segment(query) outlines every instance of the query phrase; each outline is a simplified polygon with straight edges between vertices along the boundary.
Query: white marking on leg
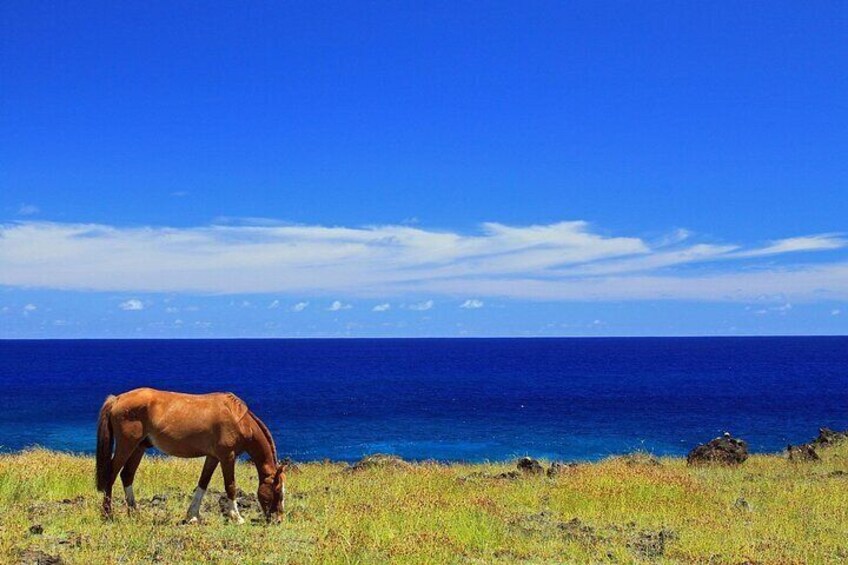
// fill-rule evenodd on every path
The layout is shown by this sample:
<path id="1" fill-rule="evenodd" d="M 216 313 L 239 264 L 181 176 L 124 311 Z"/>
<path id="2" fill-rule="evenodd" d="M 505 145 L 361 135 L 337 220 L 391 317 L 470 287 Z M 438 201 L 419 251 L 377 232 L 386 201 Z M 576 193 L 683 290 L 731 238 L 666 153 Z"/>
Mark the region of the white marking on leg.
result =
<path id="1" fill-rule="evenodd" d="M 196 487 L 193 498 L 187 513 L 187 521 L 191 522 L 195 522 L 199 520 L 199 514 L 202 500 L 205 494 L 206 490 L 200 487 Z"/>
<path id="2" fill-rule="evenodd" d="M 229 518 L 238 524 L 243 524 L 245 520 L 241 517 L 235 500 L 229 500 L 228 498 L 229 502 Z"/>
<path id="3" fill-rule="evenodd" d="M 132 485 L 124 487 L 125 496 L 127 504 L 130 508 L 134 508 L 136 505 L 136 501 L 135 499 Z"/>

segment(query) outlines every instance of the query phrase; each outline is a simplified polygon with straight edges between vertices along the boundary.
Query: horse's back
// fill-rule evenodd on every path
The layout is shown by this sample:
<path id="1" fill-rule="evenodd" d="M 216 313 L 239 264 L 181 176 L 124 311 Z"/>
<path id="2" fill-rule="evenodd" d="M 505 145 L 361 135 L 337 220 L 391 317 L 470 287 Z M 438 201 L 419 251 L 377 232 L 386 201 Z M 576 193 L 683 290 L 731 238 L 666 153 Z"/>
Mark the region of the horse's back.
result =
<path id="1" fill-rule="evenodd" d="M 243 435 L 241 420 L 248 411 L 246 404 L 232 393 L 189 394 L 146 388 L 140 388 L 129 391 L 118 396 L 113 406 L 113 417 L 135 421 L 143 427 L 144 433 L 157 448 L 172 455 L 190 457 L 212 454 L 221 447 L 230 447 L 238 443 Z"/>

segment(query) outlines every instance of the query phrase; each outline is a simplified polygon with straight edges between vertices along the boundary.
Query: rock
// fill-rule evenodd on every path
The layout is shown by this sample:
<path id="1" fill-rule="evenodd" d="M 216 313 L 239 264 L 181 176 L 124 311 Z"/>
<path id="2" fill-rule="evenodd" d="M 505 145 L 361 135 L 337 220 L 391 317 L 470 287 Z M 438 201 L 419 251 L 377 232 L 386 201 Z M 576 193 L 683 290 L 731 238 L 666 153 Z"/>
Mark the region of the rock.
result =
<path id="1" fill-rule="evenodd" d="M 517 463 L 517 468 L 521 471 L 526 474 L 543 474 L 544 470 L 541 464 L 536 460 L 529 457 L 524 457 L 519 459 Z"/>
<path id="2" fill-rule="evenodd" d="M 789 460 L 795 462 L 819 461 L 820 458 L 811 444 L 803 444 L 794 446 L 790 444 L 787 447 L 787 451 Z"/>
<path id="3" fill-rule="evenodd" d="M 811 442 L 811 445 L 818 447 L 829 447 L 837 444 L 847 439 L 848 439 L 848 431 L 841 431 L 841 432 L 832 430 L 826 427 L 824 427 L 819 429 L 819 434 L 817 438 Z"/>
<path id="4" fill-rule="evenodd" d="M 632 466 L 662 466 L 661 462 L 657 458 L 650 454 L 642 451 L 637 451 L 623 456 L 622 458 L 627 465 Z"/>
<path id="5" fill-rule="evenodd" d="M 346 472 L 353 472 L 376 468 L 384 468 L 407 469 L 413 467 L 410 463 L 395 455 L 379 454 L 374 454 L 362 458 L 360 461 L 345 469 Z"/>
<path id="6" fill-rule="evenodd" d="M 160 494 L 156 494 L 151 498 L 150 505 L 153 506 L 164 506 L 167 501 L 167 495 Z"/>
<path id="7" fill-rule="evenodd" d="M 734 503 L 734 507 L 738 510 L 750 512 L 752 510 L 751 506 L 744 497 L 738 497 Z"/>
<path id="8" fill-rule="evenodd" d="M 21 554 L 19 563 L 22 565 L 63 565 L 63 560 L 58 556 L 51 555 L 39 550 L 27 550 Z"/>
<path id="9" fill-rule="evenodd" d="M 35 535 L 39 535 L 43 534 L 44 530 L 43 526 L 40 524 L 35 524 L 30 526 L 29 530 L 30 534 Z"/>
<path id="10" fill-rule="evenodd" d="M 748 457 L 748 450 L 747 443 L 741 439 L 733 438 L 729 433 L 725 433 L 722 437 L 716 438 L 706 444 L 702 444 L 691 450 L 687 457 L 687 461 L 688 465 L 709 464 L 738 465 L 744 462 Z"/>
<path id="11" fill-rule="evenodd" d="M 547 471 L 547 477 L 553 477 L 557 476 L 577 467 L 577 463 L 569 463 L 553 462 Z"/>

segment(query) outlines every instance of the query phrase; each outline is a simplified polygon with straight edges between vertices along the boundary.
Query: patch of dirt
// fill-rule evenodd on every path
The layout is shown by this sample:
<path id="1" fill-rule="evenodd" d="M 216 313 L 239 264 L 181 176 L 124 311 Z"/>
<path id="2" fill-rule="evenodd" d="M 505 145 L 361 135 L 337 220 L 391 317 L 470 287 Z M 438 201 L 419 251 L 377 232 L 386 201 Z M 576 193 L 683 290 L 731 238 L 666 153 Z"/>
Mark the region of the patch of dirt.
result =
<path id="1" fill-rule="evenodd" d="M 664 528 L 658 531 L 645 531 L 639 532 L 633 540 L 628 543 L 628 547 L 639 556 L 644 558 L 653 559 L 665 556 L 665 554 L 668 542 L 677 538 L 677 534 L 674 531 Z"/>
<path id="2" fill-rule="evenodd" d="M 64 563 L 61 557 L 48 554 L 40 550 L 25 550 L 20 556 L 18 563 L 20 565 L 63 565 Z"/>
<path id="3" fill-rule="evenodd" d="M 710 464 L 719 464 L 732 466 L 739 465 L 748 459 L 748 447 L 746 442 L 740 439 L 732 437 L 729 433 L 725 433 L 722 437 L 716 438 L 706 444 L 702 444 L 691 450 L 687 457 L 687 464 L 691 465 Z"/>
<path id="4" fill-rule="evenodd" d="M 509 522 L 511 527 L 518 530 L 527 535 L 548 535 L 558 533 L 569 539 L 580 540 L 589 543 L 597 542 L 603 539 L 593 526 L 586 524 L 576 517 L 568 521 L 560 521 L 550 511 L 543 511 L 533 514 L 523 515 L 513 519 Z"/>
<path id="5" fill-rule="evenodd" d="M 43 526 L 40 524 L 34 524 L 29 527 L 29 533 L 33 535 L 39 535 L 43 534 L 44 530 Z"/>

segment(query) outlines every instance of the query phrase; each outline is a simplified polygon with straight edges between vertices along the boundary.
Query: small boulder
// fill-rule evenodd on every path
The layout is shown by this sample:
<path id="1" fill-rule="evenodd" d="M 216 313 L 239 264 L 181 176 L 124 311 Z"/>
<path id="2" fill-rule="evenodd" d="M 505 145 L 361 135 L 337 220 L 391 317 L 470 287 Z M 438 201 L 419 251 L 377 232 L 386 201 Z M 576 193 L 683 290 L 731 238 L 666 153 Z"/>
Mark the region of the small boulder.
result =
<path id="1" fill-rule="evenodd" d="M 795 462 L 800 462 L 819 461 L 820 458 L 811 444 L 793 445 L 787 445 L 787 451 L 789 460 Z"/>
<path id="2" fill-rule="evenodd" d="M 30 526 L 29 530 L 30 534 L 35 535 L 39 535 L 43 534 L 44 530 L 43 526 L 40 524 L 35 524 L 31 526 Z"/>
<path id="3" fill-rule="evenodd" d="M 577 463 L 569 463 L 553 462 L 547 471 L 547 477 L 555 477 L 577 467 Z"/>
<path id="4" fill-rule="evenodd" d="M 350 472 L 362 471 L 367 469 L 378 468 L 408 469 L 412 467 L 410 463 L 395 455 L 379 454 L 372 454 L 364 457 L 359 461 L 344 470 Z"/>
<path id="5" fill-rule="evenodd" d="M 811 445 L 818 447 L 829 447 L 837 444 L 847 439 L 848 439 L 848 431 L 835 431 L 825 427 L 819 429 L 819 434 L 817 438 L 811 442 Z"/>
<path id="6" fill-rule="evenodd" d="M 710 464 L 738 465 L 744 462 L 748 457 L 748 447 L 746 442 L 740 439 L 734 438 L 727 432 L 722 437 L 716 438 L 705 444 L 700 445 L 691 450 L 687 456 L 687 461 L 688 465 Z"/>
<path id="7" fill-rule="evenodd" d="M 543 474 L 544 470 L 540 462 L 536 460 L 529 457 L 523 457 L 517 461 L 517 469 L 526 474 Z"/>

